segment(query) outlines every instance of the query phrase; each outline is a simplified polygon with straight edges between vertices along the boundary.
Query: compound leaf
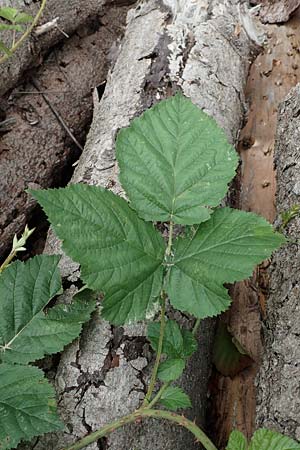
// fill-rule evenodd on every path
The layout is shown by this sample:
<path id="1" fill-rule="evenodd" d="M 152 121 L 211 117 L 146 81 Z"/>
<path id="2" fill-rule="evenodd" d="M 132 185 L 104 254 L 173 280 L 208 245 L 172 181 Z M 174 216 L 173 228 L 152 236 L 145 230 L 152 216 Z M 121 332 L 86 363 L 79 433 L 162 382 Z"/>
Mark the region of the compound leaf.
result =
<path id="1" fill-rule="evenodd" d="M 174 410 L 174 411 L 180 408 L 188 408 L 192 406 L 191 401 L 189 397 L 181 388 L 177 387 L 169 386 L 163 393 L 160 399 L 159 403 L 164 406 L 170 410 Z"/>
<path id="2" fill-rule="evenodd" d="M 54 229 L 59 238 L 63 240 L 63 248 L 69 256 L 81 264 L 81 272 L 82 278 L 88 287 L 105 293 L 102 314 L 109 321 L 118 325 L 143 319 L 155 310 L 162 283 L 164 251 L 165 244 L 160 234 L 154 229 L 153 225 L 142 221 L 130 207 L 125 200 L 100 187 L 78 184 L 61 189 L 41 190 L 32 192 L 33 196 L 39 201 L 49 218 Z"/>
<path id="3" fill-rule="evenodd" d="M 159 103 L 134 120 L 129 127 L 120 131 L 117 138 L 116 151 L 120 169 L 120 180 L 134 208 L 143 219 L 155 221 L 171 221 L 181 224 L 195 224 L 208 220 L 212 212 L 211 207 L 217 207 L 226 193 L 228 184 L 234 176 L 238 160 L 236 152 L 228 142 L 224 133 L 214 120 L 197 107 L 188 99 L 179 93 L 173 97 Z"/>
<path id="4" fill-rule="evenodd" d="M 58 269 L 59 256 L 39 255 L 24 263 L 17 261 L 10 265 L 3 273 L 0 278 L 0 358 L 4 362 L 24 364 L 41 358 L 47 354 L 57 353 L 62 350 L 64 346 L 72 341 L 79 335 L 83 323 L 89 319 L 91 312 L 95 307 L 95 302 L 85 302 L 78 300 L 69 305 L 60 304 L 52 308 L 46 314 L 42 311 L 52 298 L 61 291 L 61 281 Z"/>
<path id="5" fill-rule="evenodd" d="M 256 431 L 253 436 L 250 443 L 249 450 L 300 450 L 300 443 L 295 441 L 292 439 L 277 432 L 263 428 Z"/>
<path id="6" fill-rule="evenodd" d="M 60 430 L 64 428 L 56 412 L 55 399 L 55 393 L 53 388 L 44 377 L 43 372 L 35 367 L 18 365 L 0 364 L 0 450 L 15 448 L 21 440 L 29 440 L 35 436 L 41 435 L 48 432 Z"/>
<path id="7" fill-rule="evenodd" d="M 190 331 L 181 329 L 176 321 L 172 320 L 168 320 L 166 323 L 165 328 L 163 343 L 163 348 L 162 352 L 171 358 L 185 358 L 191 356 L 197 348 L 197 344 L 196 340 Z M 160 332 L 160 323 L 156 322 L 148 324 L 148 332 L 147 336 L 149 340 L 154 351 L 157 351 Z"/>
<path id="8" fill-rule="evenodd" d="M 228 443 L 226 449 L 227 450 L 247 450 L 248 447 L 246 437 L 240 431 L 236 430 L 235 430 L 231 432 Z"/>
<path id="9" fill-rule="evenodd" d="M 158 377 L 161 381 L 166 382 L 174 381 L 180 377 L 185 367 L 185 361 L 182 359 L 177 358 L 175 359 L 168 359 L 160 364 L 159 366 L 158 373 Z"/>
<path id="10" fill-rule="evenodd" d="M 215 210 L 209 221 L 197 226 L 195 233 L 191 239 L 185 239 L 179 238 L 175 244 L 173 265 L 170 270 L 169 284 L 167 288 L 171 303 L 175 308 L 189 313 L 199 318 L 214 316 L 226 310 L 230 304 L 230 298 L 223 284 L 241 280 L 250 276 L 255 266 L 271 255 L 273 251 L 286 241 L 280 233 L 275 233 L 271 225 L 264 219 L 254 214 L 227 208 Z"/>

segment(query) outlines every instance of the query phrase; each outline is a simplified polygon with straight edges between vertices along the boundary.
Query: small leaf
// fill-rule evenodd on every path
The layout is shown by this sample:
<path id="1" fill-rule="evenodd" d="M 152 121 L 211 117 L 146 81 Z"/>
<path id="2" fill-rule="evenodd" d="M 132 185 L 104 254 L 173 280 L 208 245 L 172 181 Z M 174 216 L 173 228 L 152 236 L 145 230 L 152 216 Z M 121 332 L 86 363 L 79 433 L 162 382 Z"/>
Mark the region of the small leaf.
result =
<path id="1" fill-rule="evenodd" d="M 215 316 L 228 309 L 231 301 L 227 291 L 222 284 L 241 280 L 250 276 L 255 266 L 270 256 L 273 251 L 286 241 L 280 233 L 275 233 L 271 225 L 264 219 L 254 214 L 227 208 L 216 209 L 209 221 L 198 226 L 196 231 L 191 239 L 185 239 L 179 238 L 175 244 L 173 265 L 170 270 L 169 283 L 167 290 L 171 303 L 175 308 L 193 315 L 198 318 L 202 318 Z"/>
<path id="2" fill-rule="evenodd" d="M 165 325 L 165 329 L 163 343 L 163 353 L 170 357 L 181 357 L 182 350 L 183 344 L 183 340 L 181 332 L 179 326 L 175 321 L 171 320 L 167 320 Z M 157 351 L 160 332 L 160 323 L 156 322 L 148 324 L 148 338 L 154 351 Z"/>
<path id="3" fill-rule="evenodd" d="M 48 354 L 56 353 L 62 350 L 68 344 L 78 337 L 81 331 L 83 324 L 89 320 L 91 313 L 95 308 L 95 302 L 91 301 L 87 302 L 79 300 L 75 300 L 69 305 L 60 304 L 51 308 L 46 315 L 42 312 L 33 317 L 31 321 L 13 341 L 8 349 L 5 350 L 1 357 L 4 362 L 24 364 L 41 358 Z"/>
<path id="4" fill-rule="evenodd" d="M 246 438 L 245 437 L 240 431 L 236 430 L 235 430 L 231 432 L 228 443 L 226 449 L 227 450 L 247 450 L 248 447 Z"/>
<path id="5" fill-rule="evenodd" d="M 299 450 L 300 446 L 300 443 L 295 441 L 292 439 L 277 432 L 263 428 L 256 431 L 253 436 L 250 443 L 249 450 Z"/>
<path id="6" fill-rule="evenodd" d="M 164 252 L 165 244 L 160 234 L 154 229 L 153 225 L 142 221 L 128 205 L 126 201 L 111 192 L 98 187 L 80 184 L 61 189 L 32 191 L 32 194 L 43 207 L 58 237 L 63 240 L 63 248 L 70 257 L 81 264 L 81 277 L 88 287 L 105 293 L 102 312 L 103 317 L 117 325 L 144 319 L 155 311 L 162 283 Z"/>
<path id="7" fill-rule="evenodd" d="M 23 12 L 19 12 L 15 18 L 14 22 L 18 24 L 23 23 L 31 23 L 33 20 L 34 19 L 33 16 L 30 15 Z"/>
<path id="8" fill-rule="evenodd" d="M 158 377 L 161 381 L 166 382 L 174 381 L 180 377 L 184 369 L 185 365 L 185 361 L 177 358 L 178 359 L 168 359 L 162 363 L 160 365 L 158 371 Z"/>
<path id="9" fill-rule="evenodd" d="M 19 31 L 19 32 L 23 31 L 23 27 L 20 25 L 14 25 L 2 24 L 1 22 L 0 27 L 0 31 L 5 30 L 10 30 Z"/>
<path id="10" fill-rule="evenodd" d="M 9 7 L 4 7 L 0 8 L 0 17 L 1 17 L 11 22 L 14 22 L 17 15 L 19 11 L 17 9 Z"/>
<path id="11" fill-rule="evenodd" d="M 18 365 L 0 364 L 0 448 L 4 450 L 15 448 L 21 440 L 29 440 L 36 436 L 53 431 L 63 430 L 64 426 L 57 415 L 55 403 L 55 393 L 53 388 L 45 378 L 42 371 L 35 367 Z"/>
<path id="12" fill-rule="evenodd" d="M 194 337 L 190 331 L 182 329 L 182 331 L 176 321 L 172 320 L 167 320 L 166 322 L 164 335 L 163 346 L 163 353 L 172 358 L 183 358 L 191 356 L 197 348 L 197 343 Z M 148 338 L 154 351 L 157 351 L 160 331 L 160 323 L 156 322 L 148 324 Z"/>
<path id="13" fill-rule="evenodd" d="M 160 399 L 159 403 L 164 406 L 170 410 L 174 410 L 175 411 L 180 408 L 188 408 L 192 406 L 190 398 L 188 396 L 181 388 L 169 386 L 163 393 Z"/>
<path id="14" fill-rule="evenodd" d="M 95 308 L 95 302 L 86 302 L 78 300 L 69 305 L 58 305 L 50 309 L 46 315 L 43 311 L 45 307 L 54 296 L 61 292 L 61 280 L 58 268 L 59 256 L 40 255 L 29 260 L 25 263 L 18 261 L 11 264 L 0 276 L 0 357 L 2 361 L 12 363 L 24 364 L 41 358 L 45 355 L 55 353 L 62 350 L 64 346 L 72 341 L 79 335 L 83 323 L 89 319 L 91 311 Z"/>
<path id="15" fill-rule="evenodd" d="M 191 224 L 200 223 L 209 219 L 213 207 L 217 207 L 226 193 L 228 184 L 234 176 L 238 161 L 237 153 L 228 142 L 224 133 L 214 120 L 196 106 L 187 98 L 180 94 L 177 95 L 159 103 L 147 111 L 140 117 L 133 120 L 129 128 L 123 129 L 118 134 L 116 145 L 116 153 L 120 169 L 120 180 L 133 206 L 141 217 L 146 220 L 167 222 L 171 221 L 181 224 Z"/>
<path id="16" fill-rule="evenodd" d="M 215 338 L 213 349 L 213 362 L 219 372 L 225 376 L 234 376 L 241 371 L 253 364 L 253 361 L 242 348 L 241 345 L 237 346 L 235 341 L 224 323 L 219 323 Z"/>

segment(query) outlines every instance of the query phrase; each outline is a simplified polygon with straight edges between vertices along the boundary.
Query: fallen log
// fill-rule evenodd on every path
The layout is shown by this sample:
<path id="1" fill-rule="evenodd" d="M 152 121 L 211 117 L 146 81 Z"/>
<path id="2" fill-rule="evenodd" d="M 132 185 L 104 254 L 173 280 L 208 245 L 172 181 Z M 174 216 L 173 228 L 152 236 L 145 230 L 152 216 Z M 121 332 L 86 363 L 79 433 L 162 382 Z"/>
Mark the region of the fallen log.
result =
<path id="1" fill-rule="evenodd" d="M 21 232 L 28 221 L 34 208 L 34 203 L 29 201 L 25 189 L 31 186 L 47 187 L 61 185 L 63 178 L 72 174 L 72 165 L 79 157 L 87 130 L 92 118 L 92 91 L 97 85 L 102 91 L 113 56 L 109 53 L 112 45 L 121 37 L 125 23 L 127 6 L 112 7 L 104 12 L 100 23 L 81 29 L 62 46 L 49 54 L 40 68 L 31 74 L 27 82 L 18 85 L 1 103 L 3 118 L 9 123 L 7 128 L 0 127 L 0 168 L 1 172 L 0 185 L 0 254 L 2 259 L 11 245 L 13 235 Z"/>
<path id="2" fill-rule="evenodd" d="M 262 365 L 257 380 L 258 393 L 257 404 L 257 425 L 271 428 L 300 440 L 300 402 L 299 391 L 300 369 L 300 326 L 299 279 L 300 261 L 299 238 L 300 219 L 299 214 L 285 226 L 284 231 L 290 242 L 278 251 L 274 256 L 270 271 L 270 292 L 267 305 L 267 317 L 264 325 L 264 333 L 265 345 Z M 280 106 L 275 151 L 275 158 L 277 173 L 277 198 L 278 226 L 282 221 L 279 216 L 283 211 L 288 211 L 295 205 L 299 206 L 300 190 L 300 129 L 299 125 L 300 103 L 300 84 L 291 90 L 286 99 Z"/>

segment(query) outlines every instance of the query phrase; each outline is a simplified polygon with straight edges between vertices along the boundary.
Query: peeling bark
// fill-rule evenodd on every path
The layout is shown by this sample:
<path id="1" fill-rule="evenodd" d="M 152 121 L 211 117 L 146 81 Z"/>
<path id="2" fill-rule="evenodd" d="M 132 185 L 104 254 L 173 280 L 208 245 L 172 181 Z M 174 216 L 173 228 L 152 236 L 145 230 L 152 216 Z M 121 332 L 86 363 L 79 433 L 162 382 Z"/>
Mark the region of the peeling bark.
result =
<path id="1" fill-rule="evenodd" d="M 108 78 L 105 92 L 100 102 L 95 94 L 94 118 L 83 154 L 72 179 L 73 183 L 83 182 L 104 186 L 123 196 L 117 175 L 118 171 L 115 159 L 114 144 L 117 130 L 127 126 L 132 118 L 138 115 L 148 106 L 180 89 L 198 105 L 216 118 L 232 143 L 236 142 L 244 110 L 243 91 L 249 64 L 249 54 L 252 46 L 243 28 L 236 34 L 239 2 L 216 1 L 168 0 L 152 0 L 141 3 L 129 13 L 125 36 L 121 44 L 117 58 Z M 96 314 L 78 342 L 71 344 L 62 355 L 56 378 L 61 413 L 69 432 L 46 436 L 36 442 L 35 450 L 49 448 L 56 450 L 115 418 L 134 410 L 145 396 L 145 385 L 154 360 L 145 337 L 145 324 L 115 329 Z M 107 438 L 104 443 L 89 445 L 89 449 L 105 448 L 110 450 L 133 449 L 145 450 L 149 449 L 182 450 L 198 448 L 192 436 L 182 429 L 166 423 L 153 423 L 149 421 L 117 432 Z M 207 386 L 210 369 L 210 352 L 214 326 L 213 321 L 204 321 L 199 332 L 199 350 L 191 360 L 181 383 L 193 400 L 193 409 L 186 414 L 203 426 L 206 410 Z M 79 273 L 78 266 L 63 255 L 61 262 L 62 274 L 72 287 L 65 295 L 70 296 L 75 291 Z M 50 232 L 46 250 L 50 253 L 60 252 L 60 244 Z M 175 312 L 176 317 L 188 328 L 194 322 Z"/>
<path id="2" fill-rule="evenodd" d="M 299 394 L 300 382 L 300 314 L 299 292 L 300 254 L 299 245 L 295 242 L 299 241 L 300 216 L 292 220 L 285 230 L 287 236 L 291 241 L 276 253 L 273 259 L 270 275 L 270 293 L 267 306 L 267 318 L 264 329 L 265 347 L 263 362 L 257 381 L 258 391 L 257 422 L 258 426 L 270 427 L 297 439 L 300 440 L 300 398 Z M 300 123 L 299 119 L 300 111 L 300 85 L 298 84 L 289 94 L 280 107 L 275 150 L 275 156 L 277 172 L 277 207 L 278 213 L 289 210 L 294 204 L 299 204 L 300 194 Z"/>

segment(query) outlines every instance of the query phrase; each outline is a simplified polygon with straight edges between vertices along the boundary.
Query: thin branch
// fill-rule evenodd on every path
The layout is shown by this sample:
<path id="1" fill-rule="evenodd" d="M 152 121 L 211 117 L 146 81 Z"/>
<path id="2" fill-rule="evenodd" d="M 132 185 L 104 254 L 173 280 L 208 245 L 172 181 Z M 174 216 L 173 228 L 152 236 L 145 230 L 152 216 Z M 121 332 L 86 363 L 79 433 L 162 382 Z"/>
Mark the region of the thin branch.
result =
<path id="1" fill-rule="evenodd" d="M 40 87 L 36 79 L 32 77 L 31 80 L 32 84 L 41 95 L 61 125 L 72 140 L 81 151 L 83 151 L 83 147 L 81 145 L 77 140 L 67 125 L 64 120 L 56 109 L 50 101 L 49 99 L 40 88 Z"/>

